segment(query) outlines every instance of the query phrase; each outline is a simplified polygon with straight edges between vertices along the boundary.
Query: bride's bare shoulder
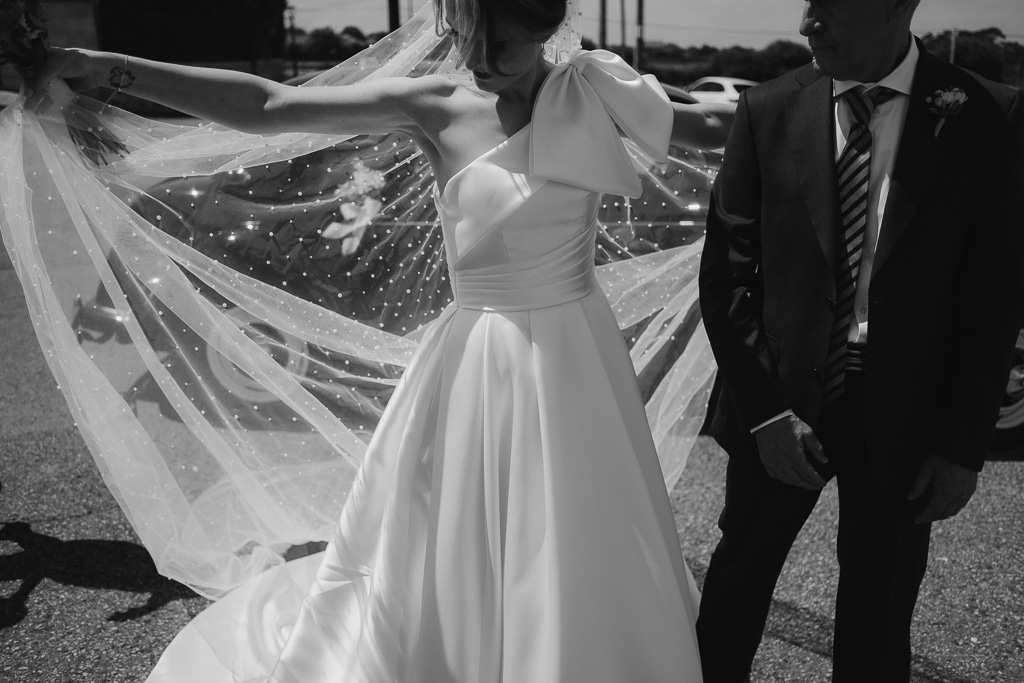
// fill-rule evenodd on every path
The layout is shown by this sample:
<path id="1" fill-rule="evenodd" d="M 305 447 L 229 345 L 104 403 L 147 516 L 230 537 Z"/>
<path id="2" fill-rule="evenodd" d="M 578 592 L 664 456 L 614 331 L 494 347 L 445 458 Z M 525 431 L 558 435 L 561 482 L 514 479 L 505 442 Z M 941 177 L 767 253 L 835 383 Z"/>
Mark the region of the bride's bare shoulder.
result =
<path id="1" fill-rule="evenodd" d="M 428 75 L 407 80 L 412 81 L 406 84 L 406 104 L 419 126 L 422 133 L 436 145 L 439 141 L 436 136 L 442 131 L 447 130 L 452 126 L 460 124 L 486 110 L 494 109 L 484 99 L 454 79 L 439 75 Z"/>
<path id="2" fill-rule="evenodd" d="M 420 96 L 422 103 L 436 107 L 447 108 L 453 107 L 462 108 L 472 103 L 475 97 L 466 87 L 449 77 L 437 74 L 405 79 L 408 95 Z"/>

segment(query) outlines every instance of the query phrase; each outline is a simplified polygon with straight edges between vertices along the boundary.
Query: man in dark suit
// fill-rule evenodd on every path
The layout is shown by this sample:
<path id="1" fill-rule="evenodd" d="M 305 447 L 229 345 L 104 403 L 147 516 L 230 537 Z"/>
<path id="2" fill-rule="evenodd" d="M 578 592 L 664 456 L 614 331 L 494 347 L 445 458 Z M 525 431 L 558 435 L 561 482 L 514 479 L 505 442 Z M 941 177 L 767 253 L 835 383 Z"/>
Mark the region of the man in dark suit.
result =
<path id="1" fill-rule="evenodd" d="M 742 94 L 713 195 L 700 274 L 701 306 L 722 382 L 710 430 L 729 454 L 725 508 L 719 521 L 723 536 L 710 561 L 697 628 L 707 683 L 744 681 L 760 641 L 774 587 L 793 540 L 812 510 L 827 479 L 836 474 L 839 490 L 839 570 L 832 680 L 876 683 L 909 680 L 911 618 L 927 563 L 930 523 L 955 515 L 972 496 L 988 449 L 1022 317 L 1022 109 L 1021 94 L 935 59 L 913 37 L 909 28 L 918 0 L 809 0 L 800 27 L 814 54 L 814 63 Z"/>

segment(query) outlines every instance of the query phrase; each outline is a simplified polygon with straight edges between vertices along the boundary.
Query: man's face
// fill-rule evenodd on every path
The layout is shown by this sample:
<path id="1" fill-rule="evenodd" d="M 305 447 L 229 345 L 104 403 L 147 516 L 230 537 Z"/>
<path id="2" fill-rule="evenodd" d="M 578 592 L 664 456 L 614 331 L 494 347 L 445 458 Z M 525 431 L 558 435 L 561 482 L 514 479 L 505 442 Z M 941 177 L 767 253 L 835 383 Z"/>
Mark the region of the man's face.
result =
<path id="1" fill-rule="evenodd" d="M 894 68 L 907 45 L 911 12 L 909 0 L 806 0 L 799 30 L 807 39 L 817 68 L 825 74 L 839 80 L 855 80 L 865 82 L 874 82 L 881 79 Z"/>

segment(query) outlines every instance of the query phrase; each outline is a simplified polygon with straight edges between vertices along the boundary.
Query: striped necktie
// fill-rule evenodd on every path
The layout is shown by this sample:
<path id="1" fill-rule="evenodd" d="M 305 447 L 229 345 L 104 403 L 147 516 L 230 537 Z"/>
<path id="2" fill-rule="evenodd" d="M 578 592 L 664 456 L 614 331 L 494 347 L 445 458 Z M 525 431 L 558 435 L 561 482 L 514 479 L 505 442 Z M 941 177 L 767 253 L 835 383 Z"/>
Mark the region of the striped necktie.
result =
<path id="1" fill-rule="evenodd" d="M 872 138 L 869 123 L 875 106 L 891 99 L 897 92 L 886 87 L 877 87 L 868 95 L 861 86 L 847 91 L 843 95 L 852 114 L 852 122 L 845 146 L 837 163 L 838 191 L 842 228 L 842 239 L 838 249 L 839 265 L 836 282 L 836 307 L 825 370 L 824 387 L 824 403 L 829 403 L 842 395 L 844 386 L 847 342 L 852 315 L 867 222 Z"/>

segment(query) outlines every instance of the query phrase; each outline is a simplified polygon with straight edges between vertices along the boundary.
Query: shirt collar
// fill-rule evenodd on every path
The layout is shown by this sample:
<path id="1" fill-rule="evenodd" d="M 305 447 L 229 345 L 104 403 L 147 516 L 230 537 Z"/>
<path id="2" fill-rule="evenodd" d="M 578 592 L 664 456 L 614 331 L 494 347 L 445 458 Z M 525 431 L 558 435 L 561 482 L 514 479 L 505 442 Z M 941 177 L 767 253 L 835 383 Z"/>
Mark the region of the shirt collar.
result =
<path id="1" fill-rule="evenodd" d="M 910 47 L 904 58 L 896 68 L 877 83 L 863 83 L 859 81 L 847 80 L 833 80 L 833 96 L 839 96 L 847 91 L 862 85 L 866 90 L 876 86 L 883 86 L 905 95 L 910 96 L 915 71 L 919 57 L 919 51 L 916 41 L 910 36 Z"/>

